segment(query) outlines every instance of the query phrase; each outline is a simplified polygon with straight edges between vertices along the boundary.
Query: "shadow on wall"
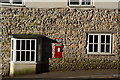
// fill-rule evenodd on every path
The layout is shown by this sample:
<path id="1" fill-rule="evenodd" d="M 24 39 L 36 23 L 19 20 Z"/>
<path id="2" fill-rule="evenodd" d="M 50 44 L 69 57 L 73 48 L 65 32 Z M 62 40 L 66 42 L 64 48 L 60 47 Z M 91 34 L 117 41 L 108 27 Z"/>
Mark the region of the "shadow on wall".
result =
<path id="1" fill-rule="evenodd" d="M 46 37 L 41 37 L 43 38 L 39 38 L 37 42 L 38 42 L 37 45 L 38 43 L 37 50 L 38 48 L 37 52 L 38 54 L 37 53 L 37 58 L 36 71 L 37 74 L 45 72 L 49 72 L 49 58 L 52 58 L 52 43 L 56 43 L 56 41 Z"/>

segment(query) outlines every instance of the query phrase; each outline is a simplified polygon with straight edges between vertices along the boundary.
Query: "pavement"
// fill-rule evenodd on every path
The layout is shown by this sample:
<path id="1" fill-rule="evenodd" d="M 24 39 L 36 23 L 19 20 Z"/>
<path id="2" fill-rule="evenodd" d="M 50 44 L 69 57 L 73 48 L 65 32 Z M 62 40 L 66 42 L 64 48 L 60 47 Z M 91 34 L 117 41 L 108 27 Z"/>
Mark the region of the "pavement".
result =
<path id="1" fill-rule="evenodd" d="M 87 70 L 73 71 L 66 71 L 62 72 L 62 71 L 53 72 L 49 72 L 37 74 L 22 75 L 11 77 L 7 77 L 5 78 L 9 78 L 13 79 L 11 80 L 16 79 L 14 80 L 22 78 L 23 80 L 24 78 L 27 79 L 27 78 L 31 79 L 29 78 L 34 79 L 32 78 L 36 79 L 40 79 L 47 80 L 48 79 L 49 80 L 53 80 L 66 79 L 64 80 L 71 79 L 79 79 L 80 80 L 80 78 L 85 79 L 91 79 L 91 78 L 95 79 L 93 78 L 97 79 L 95 78 L 99 79 L 108 78 L 114 80 L 112 79 L 118 80 L 116 79 L 120 80 L 120 79 L 117 78 L 120 78 L 119 70 L 107 69 L 109 70 Z"/>

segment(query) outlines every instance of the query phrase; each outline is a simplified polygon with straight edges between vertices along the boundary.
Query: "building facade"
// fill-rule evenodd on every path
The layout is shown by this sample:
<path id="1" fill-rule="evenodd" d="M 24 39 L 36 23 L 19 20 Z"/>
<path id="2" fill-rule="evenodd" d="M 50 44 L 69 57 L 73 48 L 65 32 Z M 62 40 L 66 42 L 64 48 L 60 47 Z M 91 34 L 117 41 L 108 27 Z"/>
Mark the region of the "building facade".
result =
<path id="1" fill-rule="evenodd" d="M 2 75 L 4 76 L 24 74 L 33 73 L 40 73 L 50 71 L 69 71 L 95 69 L 119 69 L 120 41 L 120 21 L 119 16 L 120 12 L 119 7 L 119 0 L 111 1 L 107 2 L 101 2 L 98 0 L 64 0 L 56 2 L 51 0 L 48 0 L 48 2 L 40 2 L 29 0 L 0 0 L 1 8 L 1 27 L 0 25 L 1 31 L 1 37 L 2 52 L 1 50 L 2 58 Z"/>

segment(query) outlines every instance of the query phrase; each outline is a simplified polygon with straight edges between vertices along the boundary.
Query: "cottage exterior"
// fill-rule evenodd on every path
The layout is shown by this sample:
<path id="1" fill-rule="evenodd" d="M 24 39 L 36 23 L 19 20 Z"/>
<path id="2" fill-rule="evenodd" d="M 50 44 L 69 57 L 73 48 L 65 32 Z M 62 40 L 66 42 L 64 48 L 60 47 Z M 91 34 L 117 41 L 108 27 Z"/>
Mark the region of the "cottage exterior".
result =
<path id="1" fill-rule="evenodd" d="M 4 76 L 33 73 L 39 73 L 49 71 L 62 71 L 92 69 L 119 69 L 120 39 L 120 21 L 119 17 L 120 11 L 120 4 L 119 0 L 108 0 L 110 1 L 104 0 L 104 2 L 97 0 L 58 0 L 58 2 L 54 0 L 49 0 L 43 3 L 42 0 L 37 1 L 27 0 L 0 0 L 1 10 L 1 33 L 0 31 L 2 41 L 1 42 L 2 48 L 1 52 L 2 56 L 2 75 Z M 56 50 L 59 52 L 62 52 L 62 58 L 55 58 L 56 52 L 55 54 L 57 43 L 60 43 L 55 39 L 62 40 L 61 43 L 62 47 Z"/>

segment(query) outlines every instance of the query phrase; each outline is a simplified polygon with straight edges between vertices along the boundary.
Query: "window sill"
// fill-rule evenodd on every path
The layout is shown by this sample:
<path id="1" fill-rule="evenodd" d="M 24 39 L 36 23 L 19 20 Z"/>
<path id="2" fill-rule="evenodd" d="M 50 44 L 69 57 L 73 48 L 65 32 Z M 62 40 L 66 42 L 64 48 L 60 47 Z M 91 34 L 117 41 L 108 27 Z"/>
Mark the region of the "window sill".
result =
<path id="1" fill-rule="evenodd" d="M 96 7 L 91 5 L 89 6 L 81 6 L 69 5 L 70 8 L 94 8 Z"/>
<path id="2" fill-rule="evenodd" d="M 115 56 L 115 54 L 107 53 L 87 53 L 87 55 L 94 55 L 99 56 L 97 55 L 102 56 Z"/>
<path id="3" fill-rule="evenodd" d="M 0 2 L 0 6 L 3 7 L 27 7 L 23 4 L 1 4 Z"/>
<path id="4" fill-rule="evenodd" d="M 28 61 L 29 62 L 25 61 L 27 62 L 22 62 L 18 61 L 17 63 L 17 61 L 15 62 L 11 61 L 10 63 L 15 64 L 38 64 L 36 62 L 32 62 Z"/>

